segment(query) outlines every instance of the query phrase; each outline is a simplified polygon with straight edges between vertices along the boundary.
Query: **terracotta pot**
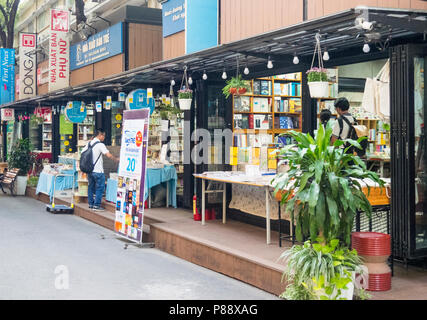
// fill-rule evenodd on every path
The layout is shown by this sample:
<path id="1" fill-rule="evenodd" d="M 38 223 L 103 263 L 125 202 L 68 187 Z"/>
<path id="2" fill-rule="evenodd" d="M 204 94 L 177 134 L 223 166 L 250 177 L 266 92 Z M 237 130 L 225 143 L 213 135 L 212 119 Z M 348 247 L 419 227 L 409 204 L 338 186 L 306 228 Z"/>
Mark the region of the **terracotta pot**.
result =
<path id="1" fill-rule="evenodd" d="M 247 91 L 247 89 L 245 88 L 239 88 L 238 91 L 239 94 L 245 94 Z"/>

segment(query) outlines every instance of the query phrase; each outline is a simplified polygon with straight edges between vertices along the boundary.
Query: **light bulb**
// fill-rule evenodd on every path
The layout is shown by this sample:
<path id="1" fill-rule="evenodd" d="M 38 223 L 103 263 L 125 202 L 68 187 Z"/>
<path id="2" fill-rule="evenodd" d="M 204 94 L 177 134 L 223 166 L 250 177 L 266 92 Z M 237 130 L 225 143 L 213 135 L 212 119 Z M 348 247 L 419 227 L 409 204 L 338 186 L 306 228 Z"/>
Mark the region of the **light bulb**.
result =
<path id="1" fill-rule="evenodd" d="M 204 70 L 203 77 L 202 75 L 203 80 L 207 80 L 207 78 L 208 78 L 206 73 Z"/>
<path id="2" fill-rule="evenodd" d="M 272 69 L 273 68 L 273 64 L 270 57 L 268 59 L 267 67 L 268 69 Z"/>
<path id="3" fill-rule="evenodd" d="M 370 47 L 368 43 L 365 43 L 363 47 L 363 52 L 365 53 L 369 53 L 370 51 Z"/>
<path id="4" fill-rule="evenodd" d="M 223 79 L 225 79 L 223 80 L 227 79 L 227 75 L 225 71 L 223 71 L 222 78 Z"/>
<path id="5" fill-rule="evenodd" d="M 192 85 L 193 81 L 191 75 L 188 80 L 189 85 Z"/>
<path id="6" fill-rule="evenodd" d="M 249 74 L 249 70 L 247 66 L 246 66 L 244 70 L 244 74 L 247 75 Z"/>
<path id="7" fill-rule="evenodd" d="M 171 85 L 174 86 L 175 85 L 175 81 L 173 80 L 171 80 Z"/>
<path id="8" fill-rule="evenodd" d="M 299 63 L 299 59 L 298 56 L 294 55 L 293 62 L 294 64 L 298 64 Z"/>
<path id="9" fill-rule="evenodd" d="M 328 51 L 324 51 L 323 58 L 323 60 L 328 61 L 330 58 Z"/>

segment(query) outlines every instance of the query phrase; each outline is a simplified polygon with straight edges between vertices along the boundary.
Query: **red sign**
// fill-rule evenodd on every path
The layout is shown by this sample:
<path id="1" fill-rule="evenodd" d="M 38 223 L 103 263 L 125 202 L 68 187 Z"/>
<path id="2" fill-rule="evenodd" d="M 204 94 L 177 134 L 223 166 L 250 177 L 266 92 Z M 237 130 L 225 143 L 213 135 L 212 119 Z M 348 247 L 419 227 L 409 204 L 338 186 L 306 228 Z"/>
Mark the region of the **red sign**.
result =
<path id="1" fill-rule="evenodd" d="M 34 48 L 36 45 L 36 36 L 34 35 L 27 34 L 23 34 L 22 37 L 22 46 L 25 47 L 29 47 Z"/>
<path id="2" fill-rule="evenodd" d="M 49 46 L 49 92 L 68 87 L 69 85 L 69 39 L 67 38 L 69 13 L 68 11 L 51 9 L 51 28 Z"/>
<path id="3" fill-rule="evenodd" d="M 53 31 L 64 32 L 68 32 L 69 24 L 69 20 L 68 22 L 69 17 L 68 12 L 63 10 L 58 10 L 52 9 L 51 12 L 51 30 Z"/>
<path id="4" fill-rule="evenodd" d="M 140 147 L 142 144 L 143 137 L 141 131 L 138 131 L 135 138 L 135 143 L 137 147 Z"/>

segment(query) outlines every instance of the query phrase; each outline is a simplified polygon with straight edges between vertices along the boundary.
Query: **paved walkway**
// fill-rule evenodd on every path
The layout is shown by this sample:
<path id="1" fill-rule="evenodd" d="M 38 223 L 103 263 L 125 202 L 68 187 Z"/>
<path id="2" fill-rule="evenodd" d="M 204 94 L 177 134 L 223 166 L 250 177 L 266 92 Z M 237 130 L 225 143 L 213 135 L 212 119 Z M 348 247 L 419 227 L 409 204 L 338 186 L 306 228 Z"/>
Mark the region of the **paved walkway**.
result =
<path id="1" fill-rule="evenodd" d="M 123 241 L 116 238 L 113 232 L 73 215 L 54 215 L 47 212 L 43 203 L 26 197 L 13 197 L 0 195 L 0 299 L 156 299 L 167 300 L 171 299 L 188 300 L 206 299 L 211 300 L 233 300 L 237 299 L 250 300 L 278 299 L 275 296 L 236 280 L 193 264 L 152 248 L 143 249 L 132 246 L 125 251 Z M 107 239 L 101 239 L 101 235 L 106 235 Z"/>

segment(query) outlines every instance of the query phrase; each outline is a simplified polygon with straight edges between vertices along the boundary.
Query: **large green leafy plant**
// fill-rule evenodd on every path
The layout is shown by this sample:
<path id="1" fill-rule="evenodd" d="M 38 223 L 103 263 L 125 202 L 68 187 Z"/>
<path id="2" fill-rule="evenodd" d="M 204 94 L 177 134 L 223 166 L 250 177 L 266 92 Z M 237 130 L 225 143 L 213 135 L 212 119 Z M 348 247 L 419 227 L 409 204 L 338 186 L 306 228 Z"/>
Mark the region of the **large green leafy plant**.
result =
<path id="1" fill-rule="evenodd" d="M 343 141 L 337 140 L 331 146 L 332 127 L 328 125 L 326 130 L 320 125 L 315 138 L 308 134 L 293 131 L 286 133 L 293 137 L 297 144 L 286 146 L 280 150 L 279 157 L 286 158 L 289 162 L 289 172 L 278 174 L 273 181 L 275 192 L 282 191 L 282 204 L 286 204 L 286 211 L 290 213 L 292 221 L 295 221 L 297 240 L 310 239 L 314 241 L 321 235 L 327 243 L 333 239 L 339 239 L 345 243 L 350 245 L 350 238 L 355 216 L 358 210 L 363 211 L 370 217 L 372 210 L 370 203 L 361 189 L 365 186 L 361 179 L 371 180 L 381 186 L 385 185 L 377 174 L 368 170 L 365 163 L 357 156 L 347 153 L 348 149 L 341 148 L 347 142 L 351 145 L 361 149 L 359 142 L 367 137 L 361 137 L 356 141 L 348 139 Z"/>
<path id="2" fill-rule="evenodd" d="M 35 160 L 35 155 L 32 153 L 33 147 L 29 139 L 19 139 L 13 147 L 11 151 L 8 155 L 8 168 L 16 168 L 20 169 L 18 174 L 25 176 L 31 168 Z"/>

